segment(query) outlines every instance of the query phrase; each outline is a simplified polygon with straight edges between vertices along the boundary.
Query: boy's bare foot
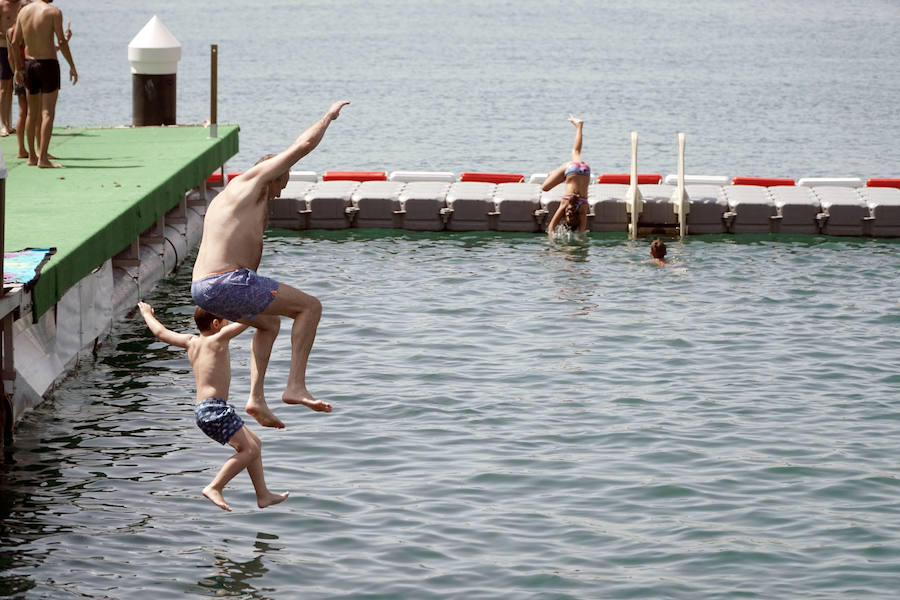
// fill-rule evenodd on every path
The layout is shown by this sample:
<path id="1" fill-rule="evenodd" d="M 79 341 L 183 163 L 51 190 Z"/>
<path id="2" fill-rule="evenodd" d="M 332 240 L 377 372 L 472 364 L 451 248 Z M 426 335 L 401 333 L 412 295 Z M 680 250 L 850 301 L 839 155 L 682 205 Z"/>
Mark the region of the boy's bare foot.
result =
<path id="1" fill-rule="evenodd" d="M 286 500 L 289 495 L 289 491 L 282 494 L 276 494 L 269 492 L 264 498 L 257 497 L 259 508 L 265 508 L 272 505 L 278 504 Z"/>
<path id="2" fill-rule="evenodd" d="M 3 128 L 0 128 L 0 137 L 5 137 L 9 136 L 11 132 L 5 127 L 1 127 Z"/>
<path id="3" fill-rule="evenodd" d="M 37 166 L 38 164 L 37 158 L 30 155 L 26 158 L 28 158 L 27 165 L 30 166 Z"/>
<path id="4" fill-rule="evenodd" d="M 245 406 L 246 412 L 253 417 L 261 425 L 267 427 L 272 427 L 280 429 L 285 427 L 284 423 L 275 416 L 264 400 L 261 401 L 253 398 L 250 398 Z"/>
<path id="5" fill-rule="evenodd" d="M 225 502 L 224 498 L 220 491 L 215 489 L 210 486 L 208 486 L 203 489 L 203 495 L 219 507 L 229 512 L 232 510 L 229 505 Z"/>
<path id="6" fill-rule="evenodd" d="M 39 161 L 37 165 L 40 168 L 62 168 L 62 165 L 48 160 L 46 161 Z M 28 164 L 31 164 L 30 160 Z"/>
<path id="7" fill-rule="evenodd" d="M 307 390 L 303 389 L 302 393 L 296 394 L 286 390 L 282 399 L 284 403 L 294 405 L 300 404 L 305 406 L 316 412 L 332 412 L 332 406 L 328 403 L 314 398 Z"/>
<path id="8" fill-rule="evenodd" d="M 19 151 L 16 157 L 22 159 L 29 158 L 29 156 L 28 152 L 24 151 Z"/>

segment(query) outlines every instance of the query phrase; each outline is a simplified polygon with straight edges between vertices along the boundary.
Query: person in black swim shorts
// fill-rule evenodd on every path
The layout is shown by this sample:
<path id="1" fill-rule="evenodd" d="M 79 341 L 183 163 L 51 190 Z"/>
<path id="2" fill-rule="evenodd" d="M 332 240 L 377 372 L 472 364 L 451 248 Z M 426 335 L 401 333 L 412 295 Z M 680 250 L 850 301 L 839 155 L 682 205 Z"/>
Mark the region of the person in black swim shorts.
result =
<path id="1" fill-rule="evenodd" d="M 224 486 L 242 470 L 247 469 L 256 492 L 258 506 L 262 508 L 282 502 L 288 497 L 288 493 L 276 494 L 269 491 L 265 482 L 261 456 L 261 441 L 244 423 L 227 400 L 231 377 L 229 347 L 230 340 L 247 329 L 248 324 L 232 323 L 197 306 L 194 316 L 200 336 L 173 332 L 158 322 L 151 305 L 139 301 L 138 307 L 151 332 L 163 342 L 186 349 L 195 376 L 196 390 L 195 421 L 199 428 L 208 436 L 221 444 L 230 444 L 237 451 L 223 465 L 212 482 L 203 489 L 203 495 L 224 510 L 231 511 L 222 494 Z"/>
<path id="2" fill-rule="evenodd" d="M 13 93 L 14 63 L 15 56 L 8 57 L 9 43 L 8 39 L 11 35 L 9 31 L 15 24 L 19 12 L 25 4 L 20 0 L 0 0 L 0 137 L 6 137 L 15 131 L 10 124 Z"/>
<path id="3" fill-rule="evenodd" d="M 78 77 L 63 27 L 62 13 L 47 0 L 35 0 L 21 9 L 18 14 L 11 41 L 11 48 L 24 44 L 25 58 L 24 68 L 28 107 L 26 130 L 28 145 L 28 164 L 44 168 L 61 167 L 50 160 L 49 149 L 59 88 L 59 65 L 57 59 L 57 51 L 61 52 L 70 67 L 69 77 L 73 84 L 77 83 Z"/>

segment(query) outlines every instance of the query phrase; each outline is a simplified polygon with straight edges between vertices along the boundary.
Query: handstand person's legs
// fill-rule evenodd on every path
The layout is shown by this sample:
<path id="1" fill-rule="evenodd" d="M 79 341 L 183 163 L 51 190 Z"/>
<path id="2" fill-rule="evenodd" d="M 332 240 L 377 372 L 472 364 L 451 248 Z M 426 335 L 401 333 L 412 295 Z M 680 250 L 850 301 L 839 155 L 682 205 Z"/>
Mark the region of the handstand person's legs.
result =
<path id="1" fill-rule="evenodd" d="M 571 123 L 575 126 L 576 130 L 571 154 L 573 162 L 581 162 L 582 160 L 581 154 L 582 146 L 582 138 L 583 120 L 570 116 L 569 121 Z"/>
<path id="2" fill-rule="evenodd" d="M 561 166 L 550 173 L 549 173 L 542 186 L 542 191 L 549 191 L 564 181 L 565 181 L 565 171 L 569 163 L 566 163 Z"/>

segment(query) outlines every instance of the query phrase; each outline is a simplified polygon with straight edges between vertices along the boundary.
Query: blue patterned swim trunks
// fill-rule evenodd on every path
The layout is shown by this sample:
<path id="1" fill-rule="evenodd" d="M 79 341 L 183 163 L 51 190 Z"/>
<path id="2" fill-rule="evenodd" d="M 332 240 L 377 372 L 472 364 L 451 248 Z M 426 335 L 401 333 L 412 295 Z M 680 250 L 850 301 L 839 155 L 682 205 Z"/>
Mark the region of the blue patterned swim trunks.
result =
<path id="1" fill-rule="evenodd" d="M 195 409 L 196 424 L 207 436 L 224 445 L 244 426 L 244 422 L 236 413 L 234 407 L 221 398 L 208 398 L 196 404 Z"/>
<path id="2" fill-rule="evenodd" d="M 241 268 L 221 273 L 213 274 L 199 280 L 193 281 L 191 285 L 191 294 L 195 303 L 202 308 L 216 315 L 232 321 L 243 319 L 250 319 L 265 311 L 274 299 L 280 284 L 272 279 L 260 276 L 253 270 Z"/>

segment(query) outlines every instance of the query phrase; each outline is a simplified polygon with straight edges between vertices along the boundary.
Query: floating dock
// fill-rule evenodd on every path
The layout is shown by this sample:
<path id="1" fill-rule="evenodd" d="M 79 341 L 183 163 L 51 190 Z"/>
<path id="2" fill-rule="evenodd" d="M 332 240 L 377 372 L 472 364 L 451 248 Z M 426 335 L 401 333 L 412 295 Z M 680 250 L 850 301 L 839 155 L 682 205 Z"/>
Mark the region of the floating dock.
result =
<path id="1" fill-rule="evenodd" d="M 26 161 L 16 158 L 16 136 L 4 137 L 0 143 L 8 173 L 5 184 L 4 251 L 9 252 L 30 248 L 55 248 L 32 285 L 5 284 L 1 301 L 3 398 L 0 402 L 0 430 L 8 440 L 14 423 L 45 396 L 55 383 L 78 364 L 79 358 L 107 336 L 114 322 L 135 307 L 136 302 L 160 280 L 180 265 L 201 239 L 204 212 L 212 193 L 205 180 L 238 152 L 238 126 L 219 126 L 217 138 L 210 138 L 208 129 L 198 126 L 123 128 L 55 128 L 51 149 L 63 169 L 43 169 L 27 166 Z"/>
<path id="2" fill-rule="evenodd" d="M 812 178 L 801 179 L 710 176 L 685 176 L 681 187 L 675 175 L 637 173 L 635 186 L 630 185 L 631 174 L 605 174 L 595 175 L 588 194 L 589 209 L 588 230 L 596 232 L 629 232 L 636 227 L 637 234 L 712 234 L 773 233 L 887 237 L 900 237 L 900 179 Z M 391 172 L 353 171 L 295 171 L 281 196 L 270 204 L 270 225 L 290 229 L 391 228 L 432 231 L 495 231 L 542 232 L 559 205 L 564 184 L 544 193 L 540 186 L 547 174 L 527 175 L 514 173 Z"/>

